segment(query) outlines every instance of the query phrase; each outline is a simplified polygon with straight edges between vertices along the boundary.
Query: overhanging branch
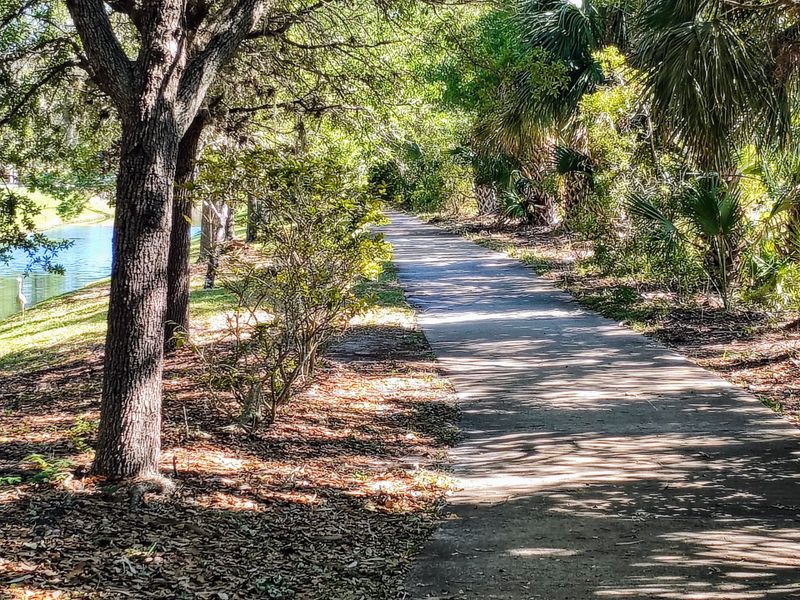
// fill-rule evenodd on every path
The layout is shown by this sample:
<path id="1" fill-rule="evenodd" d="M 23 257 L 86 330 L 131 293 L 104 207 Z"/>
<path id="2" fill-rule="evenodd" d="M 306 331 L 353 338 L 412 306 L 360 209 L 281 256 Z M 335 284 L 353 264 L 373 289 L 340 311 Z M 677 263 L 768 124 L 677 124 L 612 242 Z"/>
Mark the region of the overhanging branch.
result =
<path id="1" fill-rule="evenodd" d="M 33 97 L 45 86 L 55 78 L 69 68 L 81 66 L 80 64 L 74 61 L 66 61 L 49 69 L 41 79 L 32 85 L 18 102 L 14 103 L 5 115 L 0 120 L 0 126 L 6 125 L 10 122 L 23 111 Z"/>
<path id="2" fill-rule="evenodd" d="M 67 0 L 66 4 L 82 42 L 87 58 L 90 75 L 97 85 L 110 96 L 118 108 L 127 108 L 132 100 L 133 74 L 131 64 L 114 32 L 104 4 L 102 0 Z"/>
<path id="3" fill-rule="evenodd" d="M 191 58 L 181 78 L 177 97 L 181 114 L 181 127 L 187 127 L 203 102 L 206 92 L 220 69 L 229 61 L 241 43 L 258 22 L 265 7 L 264 0 L 239 0 L 229 13 L 214 26 L 214 32 L 204 49 Z"/>

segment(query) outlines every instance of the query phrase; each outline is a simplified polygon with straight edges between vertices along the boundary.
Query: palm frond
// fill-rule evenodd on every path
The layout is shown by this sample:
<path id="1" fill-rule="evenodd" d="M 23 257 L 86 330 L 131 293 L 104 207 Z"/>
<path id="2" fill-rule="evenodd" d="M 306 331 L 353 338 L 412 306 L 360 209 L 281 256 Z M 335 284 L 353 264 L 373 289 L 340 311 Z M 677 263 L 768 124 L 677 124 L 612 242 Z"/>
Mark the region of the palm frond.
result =
<path id="1" fill-rule="evenodd" d="M 599 16 L 591 0 L 586 0 L 579 6 L 567 0 L 550 1 L 532 0 L 522 3 L 519 13 L 525 35 L 531 45 L 541 47 L 552 53 L 558 59 L 570 63 L 583 59 L 599 47 L 600 37 Z"/>
<path id="2" fill-rule="evenodd" d="M 676 247 L 681 237 L 680 231 L 672 220 L 665 215 L 644 193 L 633 192 L 625 199 L 625 205 L 630 215 L 641 222 L 656 226 L 656 232 L 659 238 L 663 241 L 671 248 Z"/>
<path id="3" fill-rule="evenodd" d="M 737 231 L 746 217 L 741 206 L 740 196 L 737 192 L 729 190 L 718 178 L 704 178 L 687 188 L 683 201 L 682 211 L 697 234 L 707 239 L 718 237 L 734 244 Z"/>
<path id="4" fill-rule="evenodd" d="M 685 145 L 691 157 L 706 171 L 723 170 L 730 166 L 732 149 L 739 136 L 776 119 L 775 115 L 780 109 L 768 72 L 769 57 L 763 43 L 756 38 L 748 36 L 725 17 L 723 12 L 709 9 L 711 2 L 694 0 L 655 0 L 644 9 L 640 21 L 643 30 L 633 62 L 640 69 L 644 88 L 652 103 L 652 113 L 660 126 L 664 127 Z"/>
<path id="5" fill-rule="evenodd" d="M 592 161 L 589 156 L 574 149 L 563 146 L 556 146 L 554 154 L 554 170 L 561 175 L 565 175 L 571 173 L 579 173 L 586 176 L 590 186 L 594 187 L 594 170 Z"/>

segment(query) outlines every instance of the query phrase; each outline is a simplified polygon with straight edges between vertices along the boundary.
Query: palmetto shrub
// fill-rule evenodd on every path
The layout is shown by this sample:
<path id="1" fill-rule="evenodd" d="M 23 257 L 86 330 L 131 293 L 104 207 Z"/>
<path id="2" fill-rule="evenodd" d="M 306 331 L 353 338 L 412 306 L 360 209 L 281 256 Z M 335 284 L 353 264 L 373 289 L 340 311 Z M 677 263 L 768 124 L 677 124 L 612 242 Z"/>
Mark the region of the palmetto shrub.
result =
<path id="1" fill-rule="evenodd" d="M 628 211 L 646 233 L 652 234 L 670 250 L 679 245 L 692 250 L 699 258 L 710 282 L 718 293 L 726 309 L 730 308 L 733 288 L 737 278 L 740 264 L 739 260 L 745 234 L 746 220 L 739 193 L 715 176 L 701 178 L 685 187 L 677 198 L 674 208 L 674 216 L 670 216 L 655 202 L 653 197 L 645 194 L 631 194 L 627 200 Z"/>

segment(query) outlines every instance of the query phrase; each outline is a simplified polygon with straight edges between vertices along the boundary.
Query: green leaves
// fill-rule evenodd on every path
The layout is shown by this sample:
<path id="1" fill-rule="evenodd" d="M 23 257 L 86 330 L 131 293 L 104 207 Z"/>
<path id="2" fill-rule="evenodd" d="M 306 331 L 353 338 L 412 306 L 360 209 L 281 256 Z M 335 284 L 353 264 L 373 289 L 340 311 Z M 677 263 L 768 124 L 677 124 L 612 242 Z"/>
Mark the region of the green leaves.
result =
<path id="1" fill-rule="evenodd" d="M 715 178 L 705 178 L 688 188 L 683 199 L 682 212 L 698 235 L 707 239 L 718 237 L 733 243 L 739 227 L 744 219 L 744 213 L 741 208 L 740 197 L 738 193 L 730 191 Z"/>
<path id="2" fill-rule="evenodd" d="M 601 32 L 599 14 L 591 0 L 575 3 L 565 0 L 527 0 L 520 4 L 519 14 L 526 40 L 533 46 L 543 47 L 557 59 L 565 62 L 574 68 L 579 68 L 591 62 L 591 53 L 601 45 Z"/>
<path id="3" fill-rule="evenodd" d="M 631 216 L 638 219 L 642 222 L 655 226 L 655 232 L 670 248 L 674 248 L 678 242 L 681 236 L 680 231 L 672 220 L 666 216 L 662 210 L 656 206 L 650 196 L 640 192 L 636 192 L 629 195 L 626 199 L 626 207 Z"/>
<path id="4" fill-rule="evenodd" d="M 658 0 L 646 4 L 639 21 L 641 29 L 634 63 L 642 72 L 641 79 L 646 95 L 652 104 L 651 111 L 656 124 L 666 129 L 674 139 L 685 145 L 688 154 L 703 171 L 729 172 L 736 143 L 757 130 L 774 132 L 785 118 L 769 74 L 770 57 L 767 52 L 767 44 L 728 12 L 717 10 L 712 3 L 681 0 Z"/>
<path id="5" fill-rule="evenodd" d="M 654 202 L 654 198 L 640 193 L 631 194 L 626 200 L 626 207 L 633 218 L 639 221 L 640 227 L 651 227 L 650 231 L 667 244 L 670 250 L 675 250 L 679 244 L 686 246 L 699 255 L 710 281 L 718 291 L 726 308 L 731 304 L 731 285 L 738 271 L 745 216 L 738 192 L 731 189 L 716 176 L 702 177 L 686 187 L 678 199 L 676 216 L 671 218 Z"/>
<path id="6" fill-rule="evenodd" d="M 574 149 L 558 145 L 555 149 L 555 170 L 560 174 L 577 173 L 581 173 L 591 177 L 593 174 L 593 167 L 591 157 Z"/>

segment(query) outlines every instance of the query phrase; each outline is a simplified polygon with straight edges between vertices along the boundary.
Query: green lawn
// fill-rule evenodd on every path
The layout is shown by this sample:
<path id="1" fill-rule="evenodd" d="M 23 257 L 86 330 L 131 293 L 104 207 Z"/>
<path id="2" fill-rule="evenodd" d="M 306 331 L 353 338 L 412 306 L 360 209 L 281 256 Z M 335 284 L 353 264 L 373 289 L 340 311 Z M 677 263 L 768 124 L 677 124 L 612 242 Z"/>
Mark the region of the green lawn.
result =
<path id="1" fill-rule="evenodd" d="M 15 191 L 26 195 L 37 205 L 40 211 L 33 219 L 35 227 L 39 232 L 66 224 L 96 224 L 113 222 L 114 208 L 109 206 L 107 200 L 99 197 L 93 197 L 88 200 L 82 212 L 77 216 L 67 219 L 63 218 L 58 212 L 59 200 L 42 192 L 26 190 L 18 187 Z"/>

